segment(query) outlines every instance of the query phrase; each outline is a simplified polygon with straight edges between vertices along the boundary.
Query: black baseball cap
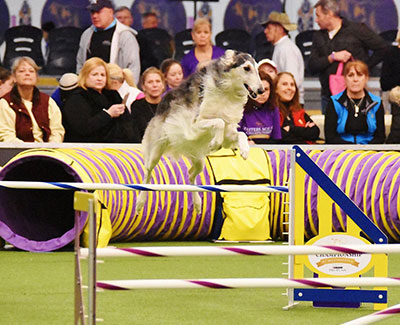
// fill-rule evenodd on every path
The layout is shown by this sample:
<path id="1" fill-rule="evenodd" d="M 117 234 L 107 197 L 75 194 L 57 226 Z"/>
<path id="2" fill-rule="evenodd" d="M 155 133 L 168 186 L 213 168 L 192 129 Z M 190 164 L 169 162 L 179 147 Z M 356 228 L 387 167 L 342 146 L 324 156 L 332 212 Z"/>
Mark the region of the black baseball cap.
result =
<path id="1" fill-rule="evenodd" d="M 105 7 L 114 9 L 114 6 L 112 1 L 110 0 L 90 0 L 90 4 L 86 7 L 86 9 L 93 12 L 97 12 L 101 10 L 101 9 Z"/>

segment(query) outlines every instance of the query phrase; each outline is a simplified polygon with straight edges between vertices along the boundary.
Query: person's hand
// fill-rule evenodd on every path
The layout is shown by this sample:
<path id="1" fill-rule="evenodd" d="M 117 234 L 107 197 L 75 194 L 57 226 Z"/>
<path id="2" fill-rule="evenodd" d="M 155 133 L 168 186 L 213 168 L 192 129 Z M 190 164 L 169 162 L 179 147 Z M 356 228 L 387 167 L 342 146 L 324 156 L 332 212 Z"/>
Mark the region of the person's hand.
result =
<path id="1" fill-rule="evenodd" d="M 252 140 L 248 140 L 248 144 L 250 145 L 254 145 L 256 143 Z"/>
<path id="2" fill-rule="evenodd" d="M 284 130 L 287 132 L 289 132 L 290 128 L 290 126 L 287 126 L 283 127 L 283 131 Z"/>
<path id="3" fill-rule="evenodd" d="M 125 109 L 125 105 L 123 104 L 115 104 L 111 106 L 106 110 L 105 111 L 113 118 L 114 118 L 118 117 L 124 113 Z"/>
<path id="4" fill-rule="evenodd" d="M 309 122 L 306 122 L 305 127 L 310 127 L 310 128 L 316 125 L 315 124 L 315 123 L 311 121 L 307 121 Z"/>
<path id="5" fill-rule="evenodd" d="M 334 60 L 336 61 L 347 62 L 352 56 L 352 54 L 346 50 L 341 50 L 343 51 L 335 52 L 334 55 Z"/>

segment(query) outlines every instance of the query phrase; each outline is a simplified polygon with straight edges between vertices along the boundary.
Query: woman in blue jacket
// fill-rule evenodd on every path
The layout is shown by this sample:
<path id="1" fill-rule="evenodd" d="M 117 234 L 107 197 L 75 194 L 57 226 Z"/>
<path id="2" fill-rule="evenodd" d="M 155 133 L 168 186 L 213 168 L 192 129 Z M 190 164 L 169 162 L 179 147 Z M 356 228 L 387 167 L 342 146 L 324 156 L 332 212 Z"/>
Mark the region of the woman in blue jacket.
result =
<path id="1" fill-rule="evenodd" d="M 365 89 L 369 76 L 368 67 L 364 62 L 356 60 L 348 62 L 345 67 L 343 73 L 345 77 L 346 89 L 337 95 L 331 96 L 329 102 L 325 116 L 325 135 L 326 143 L 331 144 L 377 144 L 384 143 L 385 139 L 384 114 L 384 108 L 381 98 L 369 92 Z"/>

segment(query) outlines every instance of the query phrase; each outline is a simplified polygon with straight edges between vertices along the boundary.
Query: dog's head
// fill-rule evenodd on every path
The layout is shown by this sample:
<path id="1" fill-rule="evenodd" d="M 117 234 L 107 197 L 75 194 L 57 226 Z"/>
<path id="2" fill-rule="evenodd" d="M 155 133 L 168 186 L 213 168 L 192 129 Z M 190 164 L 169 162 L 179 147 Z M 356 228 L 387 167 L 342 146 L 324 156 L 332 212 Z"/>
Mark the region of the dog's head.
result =
<path id="1" fill-rule="evenodd" d="M 257 66 L 255 61 L 250 54 L 240 52 L 232 50 L 226 50 L 225 54 L 221 57 L 221 61 L 224 67 L 224 73 L 232 73 L 232 77 L 241 82 L 243 86 L 248 92 L 253 99 L 257 97 L 258 94 L 262 94 L 264 92 L 264 88 L 260 79 L 258 72 Z"/>

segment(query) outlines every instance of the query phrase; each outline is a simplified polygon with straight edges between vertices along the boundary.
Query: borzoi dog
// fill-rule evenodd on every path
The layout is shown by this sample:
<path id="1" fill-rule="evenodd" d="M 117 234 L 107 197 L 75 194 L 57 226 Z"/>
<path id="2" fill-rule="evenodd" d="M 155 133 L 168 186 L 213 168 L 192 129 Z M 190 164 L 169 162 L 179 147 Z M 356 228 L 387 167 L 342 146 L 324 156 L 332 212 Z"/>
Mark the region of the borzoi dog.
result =
<path id="1" fill-rule="evenodd" d="M 238 124 L 242 117 L 245 104 L 249 95 L 254 98 L 263 93 L 264 89 L 258 74 L 254 59 L 248 54 L 227 50 L 224 56 L 212 61 L 206 66 L 192 75 L 177 88 L 168 92 L 159 104 L 155 115 L 147 126 L 142 142 L 145 172 L 144 183 L 149 184 L 151 173 L 163 154 L 168 154 L 178 158 L 183 154 L 191 160 L 192 165 L 189 171 L 189 179 L 192 185 L 197 175 L 203 170 L 205 157 L 221 148 L 239 148 L 241 156 L 245 159 L 248 157 L 249 147 L 246 135 L 242 132 L 237 131 Z M 141 191 L 136 204 L 136 214 L 144 207 L 147 192 Z M 198 193 L 194 191 L 193 196 L 194 208 L 198 214 L 201 210 L 201 199 Z"/>

